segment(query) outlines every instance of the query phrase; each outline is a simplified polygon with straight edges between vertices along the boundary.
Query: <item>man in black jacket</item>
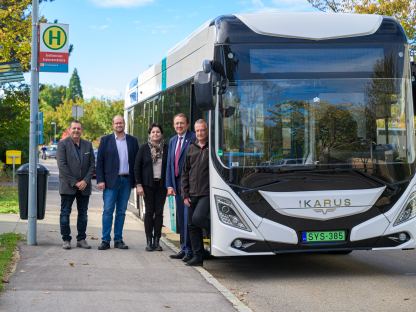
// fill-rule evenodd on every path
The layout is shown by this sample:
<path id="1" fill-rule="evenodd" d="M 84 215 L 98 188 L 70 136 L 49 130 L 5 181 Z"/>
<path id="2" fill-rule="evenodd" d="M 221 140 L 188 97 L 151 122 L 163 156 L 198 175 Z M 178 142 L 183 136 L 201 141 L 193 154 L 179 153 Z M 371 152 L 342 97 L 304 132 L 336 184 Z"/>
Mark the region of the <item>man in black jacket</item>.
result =
<path id="1" fill-rule="evenodd" d="M 194 127 L 196 135 L 196 142 L 192 143 L 187 154 L 182 174 L 181 184 L 184 203 L 190 207 L 188 213 L 188 226 L 193 254 L 192 258 L 185 263 L 190 266 L 202 266 L 204 249 L 203 242 L 203 227 L 209 231 L 210 225 L 210 217 L 209 180 L 209 160 L 208 137 L 208 131 L 207 124 L 203 119 L 199 119 L 195 123 Z"/>

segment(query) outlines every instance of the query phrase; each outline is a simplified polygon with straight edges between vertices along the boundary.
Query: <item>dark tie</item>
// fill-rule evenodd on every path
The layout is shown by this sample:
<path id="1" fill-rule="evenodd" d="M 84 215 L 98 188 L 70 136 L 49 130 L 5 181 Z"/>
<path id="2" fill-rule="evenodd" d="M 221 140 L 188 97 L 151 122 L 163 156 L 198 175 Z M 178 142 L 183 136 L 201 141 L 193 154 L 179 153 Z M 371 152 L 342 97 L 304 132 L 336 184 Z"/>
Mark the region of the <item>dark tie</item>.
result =
<path id="1" fill-rule="evenodd" d="M 175 156 L 175 163 L 174 165 L 175 177 L 178 177 L 179 175 L 179 161 L 181 150 L 181 143 L 182 137 L 179 137 L 179 141 L 176 149 Z"/>

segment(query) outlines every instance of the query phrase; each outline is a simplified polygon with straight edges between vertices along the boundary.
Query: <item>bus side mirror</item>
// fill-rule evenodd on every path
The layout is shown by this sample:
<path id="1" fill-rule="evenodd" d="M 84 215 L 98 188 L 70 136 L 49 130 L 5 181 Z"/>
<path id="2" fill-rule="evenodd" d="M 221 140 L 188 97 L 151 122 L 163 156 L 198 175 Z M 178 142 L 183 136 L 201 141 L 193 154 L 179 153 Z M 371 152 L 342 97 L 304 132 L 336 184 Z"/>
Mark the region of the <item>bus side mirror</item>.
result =
<path id="1" fill-rule="evenodd" d="M 198 71 L 194 77 L 194 83 L 195 99 L 196 105 L 200 110 L 205 111 L 214 109 L 213 96 L 213 85 L 212 76 L 211 72 L 207 73 L 204 71 Z"/>

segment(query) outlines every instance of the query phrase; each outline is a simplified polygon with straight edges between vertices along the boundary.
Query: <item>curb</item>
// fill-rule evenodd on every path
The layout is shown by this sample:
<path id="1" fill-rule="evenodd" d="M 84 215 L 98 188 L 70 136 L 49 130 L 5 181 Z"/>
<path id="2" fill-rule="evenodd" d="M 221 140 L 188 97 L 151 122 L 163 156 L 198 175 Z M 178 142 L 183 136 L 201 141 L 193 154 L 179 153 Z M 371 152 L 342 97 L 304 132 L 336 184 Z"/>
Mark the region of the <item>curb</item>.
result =
<path id="1" fill-rule="evenodd" d="M 202 267 L 192 267 L 200 273 L 205 280 L 216 288 L 233 306 L 237 311 L 242 312 L 254 312 L 250 308 L 241 301 L 215 278 L 215 277 Z M 179 252 L 179 249 L 167 239 L 165 237 L 161 237 L 161 241 L 167 246 L 175 252 Z"/>

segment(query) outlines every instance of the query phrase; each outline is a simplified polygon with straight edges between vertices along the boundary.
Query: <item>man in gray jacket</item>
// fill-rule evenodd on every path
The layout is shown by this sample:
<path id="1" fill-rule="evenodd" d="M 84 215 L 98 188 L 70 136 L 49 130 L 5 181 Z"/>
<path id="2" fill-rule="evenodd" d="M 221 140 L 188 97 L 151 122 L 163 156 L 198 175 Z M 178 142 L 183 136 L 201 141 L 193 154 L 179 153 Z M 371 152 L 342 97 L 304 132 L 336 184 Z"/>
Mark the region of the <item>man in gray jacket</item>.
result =
<path id="1" fill-rule="evenodd" d="M 78 212 L 77 223 L 77 247 L 85 248 L 87 249 L 91 248 L 86 241 L 87 214 L 89 199 L 91 192 L 91 180 L 95 166 L 95 159 L 93 149 L 91 142 L 81 139 L 82 131 L 82 126 L 79 121 L 75 120 L 70 123 L 70 136 L 58 143 L 57 153 L 56 157 L 59 171 L 59 190 L 61 198 L 60 228 L 63 241 L 63 249 L 71 249 L 71 243 L 70 216 L 73 202 L 76 198 Z"/>

